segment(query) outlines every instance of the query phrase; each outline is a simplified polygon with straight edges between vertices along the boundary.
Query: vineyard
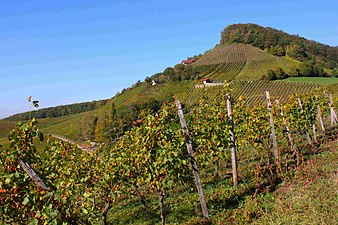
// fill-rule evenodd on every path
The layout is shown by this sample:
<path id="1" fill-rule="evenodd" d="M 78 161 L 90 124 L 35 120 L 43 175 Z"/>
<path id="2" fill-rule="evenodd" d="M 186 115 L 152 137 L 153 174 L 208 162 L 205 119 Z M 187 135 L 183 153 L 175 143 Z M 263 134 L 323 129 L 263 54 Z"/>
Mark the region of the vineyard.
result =
<path id="1" fill-rule="evenodd" d="M 227 82 L 224 86 L 230 89 L 235 102 L 240 98 L 243 104 L 247 106 L 261 106 L 266 104 L 265 91 L 269 91 L 271 95 L 274 99 L 278 99 L 282 102 L 287 101 L 291 96 L 296 95 L 305 95 L 323 90 L 328 87 L 322 84 L 310 83 L 301 83 L 281 82 L 261 81 L 263 80 L 255 81 L 238 81 L 234 80 L 230 82 Z M 202 98 L 200 97 L 203 96 L 203 92 L 207 91 L 210 97 L 217 97 L 224 87 L 221 86 L 217 87 L 205 88 L 205 90 L 196 89 L 189 93 L 189 97 L 186 101 L 186 105 L 190 107 L 196 103 L 196 99 Z M 180 93 L 180 96 L 185 96 Z"/>
<path id="2" fill-rule="evenodd" d="M 229 95 L 220 94 L 216 97 L 205 91 L 190 108 L 182 109 L 178 100 L 173 103 L 164 104 L 158 113 L 145 116 L 141 125 L 134 127 L 110 146 L 103 145 L 91 153 L 82 151 L 75 146 L 41 133 L 34 118 L 26 124 L 20 123 L 9 133 L 10 148 L 1 149 L 0 165 L 0 222 L 8 224 L 119 224 L 142 223 L 146 224 L 167 223 L 214 224 L 229 221 L 228 214 L 242 204 L 248 204 L 263 193 L 273 191 L 280 183 L 290 180 L 293 172 L 305 164 L 309 157 L 323 150 L 328 141 L 337 139 L 337 116 L 334 111 L 338 100 L 325 93 L 319 93 L 315 96 L 294 96 L 279 102 L 274 101 L 278 95 L 266 93 L 265 100 L 269 105 L 256 107 L 248 106 L 243 98 L 238 98 L 234 105 Z M 257 217 L 249 210 L 244 216 L 237 214 L 232 215 L 230 219 L 242 224 L 253 222 Z M 45 143 L 43 149 L 35 148 L 39 142 Z M 251 97 L 254 93 L 242 91 Z"/>
<path id="3" fill-rule="evenodd" d="M 245 65 L 245 60 L 241 62 L 222 63 L 208 66 L 206 66 L 199 68 L 199 72 L 200 70 L 202 72 L 200 76 L 202 77 L 206 77 L 214 80 L 223 81 L 229 81 L 235 79 L 237 75 L 238 75 Z"/>
<path id="4" fill-rule="evenodd" d="M 291 83 L 286 84 L 282 82 L 255 81 L 250 81 L 248 82 L 244 81 L 232 82 L 235 90 L 233 94 L 235 99 L 239 99 L 240 98 L 245 101 L 246 104 L 250 106 L 257 105 L 262 105 L 266 102 L 265 95 L 264 96 L 265 91 L 269 91 L 271 95 L 274 99 L 278 99 L 282 102 L 287 101 L 289 97 L 296 94 L 299 95 L 305 95 L 309 93 L 313 93 L 317 90 L 321 89 L 323 85 L 315 84 Z"/>
<path id="5" fill-rule="evenodd" d="M 223 45 L 217 46 L 213 49 L 207 52 L 198 60 L 193 65 L 201 72 L 199 76 L 221 81 L 241 80 L 251 81 L 256 80 L 260 80 L 266 73 L 268 69 L 284 68 L 288 72 L 292 67 L 296 67 L 299 63 L 286 58 L 282 58 L 273 56 L 249 45 L 239 44 L 235 44 L 231 45 Z"/>

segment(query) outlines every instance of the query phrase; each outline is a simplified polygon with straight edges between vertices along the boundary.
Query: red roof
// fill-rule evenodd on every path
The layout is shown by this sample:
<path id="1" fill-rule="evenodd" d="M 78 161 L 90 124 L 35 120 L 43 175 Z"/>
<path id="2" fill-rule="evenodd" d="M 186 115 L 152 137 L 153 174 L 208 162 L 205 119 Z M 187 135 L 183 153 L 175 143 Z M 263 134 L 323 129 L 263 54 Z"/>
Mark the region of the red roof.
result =
<path id="1" fill-rule="evenodd" d="M 138 125 L 142 123 L 142 119 L 139 119 L 133 122 L 134 125 Z"/>
<path id="2" fill-rule="evenodd" d="M 196 61 L 198 59 L 193 58 L 191 59 L 184 60 L 180 63 L 183 64 L 190 64 Z"/>
<path id="3" fill-rule="evenodd" d="M 200 81 L 207 81 L 211 79 L 208 78 L 201 78 Z"/>

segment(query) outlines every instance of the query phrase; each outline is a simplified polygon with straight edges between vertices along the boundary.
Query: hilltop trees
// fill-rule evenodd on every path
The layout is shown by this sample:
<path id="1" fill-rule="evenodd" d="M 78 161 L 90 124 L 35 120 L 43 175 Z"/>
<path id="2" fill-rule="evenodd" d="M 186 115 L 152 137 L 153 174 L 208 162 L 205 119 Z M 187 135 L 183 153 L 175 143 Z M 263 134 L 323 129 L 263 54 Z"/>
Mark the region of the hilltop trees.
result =
<path id="1" fill-rule="evenodd" d="M 301 61 L 315 60 L 316 63 L 327 68 L 332 69 L 338 65 L 338 48 L 318 43 L 318 42 L 307 40 L 297 35 L 291 35 L 279 30 L 267 27 L 263 27 L 255 24 L 234 24 L 225 28 L 221 35 L 221 44 L 238 43 L 249 44 L 267 51 L 272 54 L 279 56 L 287 55 L 292 58 Z"/>

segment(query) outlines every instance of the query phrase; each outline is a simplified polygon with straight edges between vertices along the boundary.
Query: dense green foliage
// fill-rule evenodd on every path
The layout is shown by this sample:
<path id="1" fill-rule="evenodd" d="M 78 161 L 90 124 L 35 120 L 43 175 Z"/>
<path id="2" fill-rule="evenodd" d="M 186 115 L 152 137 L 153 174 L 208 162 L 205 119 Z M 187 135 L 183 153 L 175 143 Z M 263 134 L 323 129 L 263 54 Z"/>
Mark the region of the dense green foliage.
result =
<path id="1" fill-rule="evenodd" d="M 274 70 L 273 69 L 269 69 L 265 75 L 263 75 L 262 79 L 271 80 L 277 80 L 284 79 L 290 77 L 329 77 L 329 75 L 324 72 L 323 68 L 317 65 L 308 63 L 303 63 L 303 64 L 298 67 L 299 68 L 294 68 L 288 72 L 285 72 L 282 68 L 278 68 Z"/>
<path id="2" fill-rule="evenodd" d="M 267 27 L 263 27 L 255 24 L 234 24 L 225 28 L 221 35 L 221 44 L 238 43 L 250 44 L 270 53 L 277 56 L 284 56 L 286 55 L 294 59 L 301 61 L 306 61 L 313 60 L 320 65 L 330 69 L 337 67 L 338 61 L 338 47 L 332 47 L 313 41 L 308 40 L 297 35 L 291 35 L 279 30 Z"/>

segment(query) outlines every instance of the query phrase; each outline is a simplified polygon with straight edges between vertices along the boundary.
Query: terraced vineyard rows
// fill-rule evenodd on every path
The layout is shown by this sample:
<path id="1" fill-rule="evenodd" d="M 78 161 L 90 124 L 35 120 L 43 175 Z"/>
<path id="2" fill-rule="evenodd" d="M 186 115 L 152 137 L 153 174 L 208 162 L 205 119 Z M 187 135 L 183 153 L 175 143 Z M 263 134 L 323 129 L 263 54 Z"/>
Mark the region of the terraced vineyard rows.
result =
<path id="1" fill-rule="evenodd" d="M 214 80 L 222 81 L 226 80 L 228 81 L 236 79 L 237 80 L 260 80 L 264 74 L 265 75 L 268 69 L 282 68 L 286 71 L 293 67 L 297 66 L 298 63 L 289 59 L 276 57 L 266 53 L 251 46 L 239 44 L 241 45 L 233 45 L 219 46 L 208 52 L 193 65 L 201 72 L 200 77 L 212 78 Z"/>
<path id="2" fill-rule="evenodd" d="M 246 63 L 245 61 L 241 61 L 243 62 L 239 62 L 227 64 L 227 66 L 224 71 L 221 72 L 223 73 L 219 73 L 213 78 L 218 79 L 224 81 L 224 80 L 229 81 L 230 81 L 236 78 L 236 77 L 240 72 L 242 70 Z"/>
<path id="3" fill-rule="evenodd" d="M 226 45 L 218 46 L 213 49 L 210 51 L 206 52 L 204 56 L 203 56 L 193 64 L 196 66 L 211 65 L 215 64 L 224 63 L 228 63 L 241 62 L 249 60 L 262 60 L 266 58 L 266 53 L 262 52 L 260 52 L 257 48 L 247 45 L 240 44 L 237 44 L 233 45 Z"/>
<path id="4" fill-rule="evenodd" d="M 265 94 L 264 96 L 265 91 L 269 91 L 273 99 L 278 99 L 283 102 L 285 100 L 290 96 L 294 94 L 298 94 L 301 95 L 310 93 L 323 86 L 322 85 L 316 84 L 289 83 L 287 85 L 282 82 L 256 81 L 241 81 L 239 82 L 235 82 L 231 84 L 235 87 L 237 87 L 234 93 L 234 98 L 238 100 L 240 96 L 245 96 L 246 104 L 250 106 L 255 105 L 260 105 L 265 104 Z"/>
<path id="5" fill-rule="evenodd" d="M 245 61 L 241 61 L 243 62 L 238 62 L 222 63 L 213 65 L 209 65 L 207 70 L 204 66 L 204 70 L 201 74 L 200 77 L 210 78 L 214 80 L 221 81 L 225 81 L 223 80 L 229 81 L 234 79 L 242 69 L 245 65 Z"/>
<path id="6" fill-rule="evenodd" d="M 257 80 L 261 79 L 262 75 L 266 74 L 267 70 L 270 69 L 274 69 L 278 67 L 280 65 L 274 61 L 270 60 L 272 59 L 265 59 L 267 60 L 257 61 L 248 61 L 245 66 L 236 77 L 237 80 Z"/>
<path id="7" fill-rule="evenodd" d="M 276 70 L 278 68 L 283 68 L 283 70 L 288 71 L 293 67 L 295 66 L 295 63 L 291 61 L 286 59 L 267 57 L 266 59 L 262 60 L 254 60 L 248 61 L 243 69 L 238 75 L 236 78 L 238 80 L 258 80 L 262 78 L 262 75 L 266 74 L 266 72 L 270 69 Z"/>
<path id="8" fill-rule="evenodd" d="M 212 78 L 216 75 L 221 71 L 223 70 L 223 68 L 228 64 L 224 63 L 219 63 L 221 64 L 216 64 L 214 68 L 212 69 L 210 73 L 206 74 L 205 73 L 205 77 Z"/>

